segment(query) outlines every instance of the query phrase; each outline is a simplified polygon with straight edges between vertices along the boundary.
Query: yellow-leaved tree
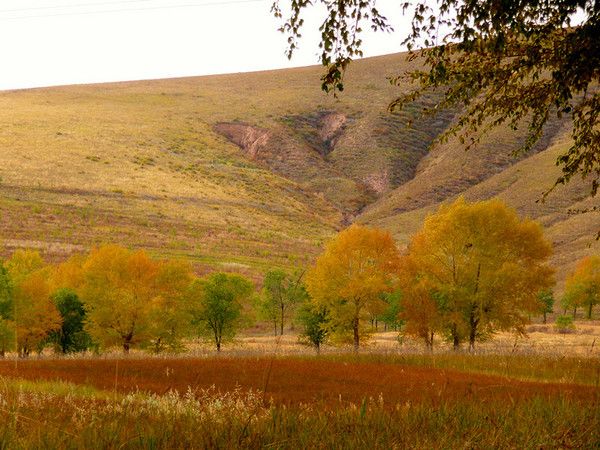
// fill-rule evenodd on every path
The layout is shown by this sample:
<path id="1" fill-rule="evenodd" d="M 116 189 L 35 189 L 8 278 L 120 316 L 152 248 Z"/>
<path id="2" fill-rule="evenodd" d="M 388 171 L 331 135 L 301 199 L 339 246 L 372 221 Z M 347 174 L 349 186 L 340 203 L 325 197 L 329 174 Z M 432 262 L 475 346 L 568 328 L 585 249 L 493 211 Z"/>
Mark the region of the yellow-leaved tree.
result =
<path id="1" fill-rule="evenodd" d="M 587 309 L 587 318 L 591 319 L 594 305 L 600 304 L 600 256 L 595 255 L 586 257 L 579 261 L 574 272 L 567 278 L 565 287 L 564 302 L 566 307 L 571 307 L 575 310 L 580 306 Z"/>
<path id="2" fill-rule="evenodd" d="M 461 197 L 452 204 L 441 206 L 437 212 L 427 217 L 422 228 L 411 240 L 407 260 L 401 267 L 411 272 L 401 277 L 405 291 L 403 316 L 409 329 L 420 330 L 425 328 L 420 322 L 427 320 L 430 331 L 439 331 L 458 348 L 465 339 L 472 349 L 477 341 L 485 340 L 498 330 L 512 330 L 522 333 L 529 314 L 536 313 L 542 308 L 537 293 L 552 286 L 554 270 L 547 263 L 552 251 L 551 246 L 544 238 L 541 226 L 530 219 L 521 220 L 515 211 L 497 199 L 469 203 Z M 417 306 L 422 304 L 429 308 L 435 304 L 435 320 L 431 320 L 431 314 L 423 315 Z M 421 286 L 417 296 L 413 292 L 415 283 Z M 429 300 L 423 300 L 423 288 L 428 292 Z"/>
<path id="3" fill-rule="evenodd" d="M 48 282 L 50 271 L 37 251 L 31 250 L 16 250 L 6 264 L 12 287 L 13 312 L 12 319 L 16 326 L 16 340 L 19 356 L 24 357 L 28 356 L 33 349 L 40 348 L 50 333 L 60 328 L 62 321 L 61 317 L 51 298 L 50 287 Z"/>
<path id="4" fill-rule="evenodd" d="M 340 233 L 327 244 L 324 252 L 317 260 L 315 266 L 308 271 L 306 277 L 306 286 L 312 302 L 327 309 L 330 317 L 329 323 L 334 334 L 343 339 L 350 339 L 357 352 L 362 338 L 368 336 L 368 331 L 363 325 L 371 316 L 379 314 L 385 309 L 386 304 L 382 299 L 382 293 L 392 291 L 399 258 L 399 252 L 392 237 L 388 232 L 355 224 Z"/>
<path id="5" fill-rule="evenodd" d="M 166 350 L 173 352 L 183 349 L 183 339 L 192 335 L 194 331 L 192 324 L 192 315 L 188 297 L 186 292 L 192 280 L 192 268 L 188 262 L 176 260 L 167 260 L 160 262 L 156 278 L 156 292 L 157 296 L 154 302 L 154 306 L 149 314 L 151 339 L 149 344 L 152 350 L 156 353 Z"/>
<path id="6" fill-rule="evenodd" d="M 106 245 L 92 250 L 83 266 L 83 283 L 80 289 L 80 295 L 87 308 L 87 332 L 103 347 L 120 345 L 126 354 L 132 346 L 146 344 L 151 338 L 153 310 L 158 304 L 156 280 L 159 269 L 159 263 L 153 260 L 143 251 L 133 251 L 114 245 Z"/>
<path id="7" fill-rule="evenodd" d="M 192 279 L 191 268 L 186 262 L 167 260 L 163 261 L 151 259 L 144 250 L 133 251 L 114 245 L 106 245 L 93 250 L 83 264 L 81 276 L 77 270 L 78 260 L 73 260 L 57 272 L 57 278 L 69 280 L 80 284 L 78 290 L 87 310 L 87 330 L 97 343 L 104 347 L 120 345 L 126 354 L 133 346 L 148 347 L 157 352 L 165 350 L 175 351 L 181 349 L 181 340 L 192 332 L 190 309 L 186 302 L 186 291 Z"/>

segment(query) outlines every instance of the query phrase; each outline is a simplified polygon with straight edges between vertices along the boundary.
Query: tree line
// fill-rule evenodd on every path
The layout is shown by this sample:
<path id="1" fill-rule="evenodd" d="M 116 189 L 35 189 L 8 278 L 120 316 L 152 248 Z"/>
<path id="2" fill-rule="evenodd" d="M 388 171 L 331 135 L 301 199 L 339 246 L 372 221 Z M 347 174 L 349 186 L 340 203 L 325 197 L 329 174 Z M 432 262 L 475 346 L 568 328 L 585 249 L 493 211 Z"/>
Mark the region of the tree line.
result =
<path id="1" fill-rule="evenodd" d="M 275 334 L 283 334 L 287 324 L 297 326 L 301 341 L 318 349 L 326 342 L 352 344 L 356 351 L 378 323 L 418 338 L 431 350 L 436 336 L 450 342 L 456 350 L 465 343 L 471 348 L 502 330 L 523 333 L 532 315 L 544 315 L 553 311 L 554 269 L 547 263 L 553 249 L 545 239 L 540 225 L 529 219 L 521 220 L 516 212 L 497 199 L 472 203 L 460 198 L 427 217 L 421 230 L 413 236 L 405 252 L 401 253 L 389 232 L 355 224 L 333 237 L 311 268 L 289 272 L 277 269 L 266 272 L 259 292 L 252 281 L 239 274 L 217 272 L 198 278 L 186 261 L 151 258 L 144 250 L 130 250 L 113 244 L 94 248 L 88 255 L 75 255 L 60 264 L 46 264 L 37 250 L 18 250 L 0 265 L 0 356 L 15 350 L 21 358 L 50 346 L 62 353 L 105 349 L 118 346 L 125 352 L 136 347 L 156 352 L 184 350 L 188 339 L 200 336 L 212 342 L 217 351 L 241 329 L 258 319 L 270 324 Z M 582 259 L 567 279 L 563 302 L 564 308 L 585 308 L 588 319 L 600 299 L 600 256 L 592 256 Z"/>

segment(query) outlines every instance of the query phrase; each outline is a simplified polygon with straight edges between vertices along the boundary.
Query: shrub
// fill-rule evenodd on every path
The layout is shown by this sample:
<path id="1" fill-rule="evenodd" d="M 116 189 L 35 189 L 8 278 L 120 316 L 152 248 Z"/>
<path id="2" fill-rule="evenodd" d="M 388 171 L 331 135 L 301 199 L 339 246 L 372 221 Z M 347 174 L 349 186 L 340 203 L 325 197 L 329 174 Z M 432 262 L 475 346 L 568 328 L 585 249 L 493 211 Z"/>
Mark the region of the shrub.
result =
<path id="1" fill-rule="evenodd" d="M 555 327 L 559 333 L 569 333 L 575 331 L 575 325 L 573 321 L 573 317 L 566 315 L 562 315 L 556 318 Z"/>

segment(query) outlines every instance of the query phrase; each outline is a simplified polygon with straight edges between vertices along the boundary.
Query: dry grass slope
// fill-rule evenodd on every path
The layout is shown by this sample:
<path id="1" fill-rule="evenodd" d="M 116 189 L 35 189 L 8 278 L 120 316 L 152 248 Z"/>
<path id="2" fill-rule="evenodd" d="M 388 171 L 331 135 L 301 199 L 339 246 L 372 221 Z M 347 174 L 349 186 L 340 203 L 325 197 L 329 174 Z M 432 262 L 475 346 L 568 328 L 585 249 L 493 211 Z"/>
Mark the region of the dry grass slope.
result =
<path id="1" fill-rule="evenodd" d="M 401 54 L 356 61 L 347 77 L 347 89 L 338 100 L 318 90 L 319 67 L 232 75 L 40 89 L 0 93 L 0 231 L 5 253 L 18 246 L 41 247 L 54 260 L 104 241 L 148 248 L 159 255 L 188 257 L 202 271 L 216 266 L 256 276 L 269 266 L 289 267 L 311 261 L 329 236 L 354 219 L 391 229 L 403 244 L 428 212 L 462 192 L 472 199 L 500 195 L 526 215 L 542 220 L 556 246 L 555 263 L 565 270 L 586 253 L 597 252 L 598 243 L 591 243 L 600 213 L 573 215 L 567 211 L 591 205 L 584 184 L 576 183 L 555 192 L 544 205 L 535 202 L 558 174 L 552 162 L 568 142 L 568 125 L 555 121 L 531 156 L 511 157 L 524 135 L 500 129 L 486 136 L 479 149 L 467 153 L 453 140 L 427 153 L 428 145 L 452 122 L 452 111 L 407 125 L 432 98 L 426 99 L 398 114 L 386 113 L 387 103 L 408 86 L 392 87 L 385 78 L 410 68 Z"/>

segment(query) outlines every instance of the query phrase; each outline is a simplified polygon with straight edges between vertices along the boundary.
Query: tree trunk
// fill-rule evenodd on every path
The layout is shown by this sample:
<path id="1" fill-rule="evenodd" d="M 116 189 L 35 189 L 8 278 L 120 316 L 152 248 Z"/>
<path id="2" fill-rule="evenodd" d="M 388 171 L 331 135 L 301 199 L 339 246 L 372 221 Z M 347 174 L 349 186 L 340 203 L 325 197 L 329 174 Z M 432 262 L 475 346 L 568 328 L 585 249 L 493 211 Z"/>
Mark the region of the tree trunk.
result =
<path id="1" fill-rule="evenodd" d="M 221 350 L 221 342 L 219 339 L 216 343 L 217 352 L 220 352 Z"/>
<path id="2" fill-rule="evenodd" d="M 354 343 L 354 353 L 358 352 L 359 348 L 360 341 L 359 340 L 359 321 L 358 317 L 355 317 L 353 321 L 353 325 Z"/>
<path id="3" fill-rule="evenodd" d="M 477 328 L 479 320 L 475 319 L 473 311 L 471 311 L 470 321 L 469 340 L 469 352 L 472 352 L 474 350 L 477 332 Z"/>
<path id="4" fill-rule="evenodd" d="M 433 331 L 429 332 L 430 331 L 426 332 L 424 338 L 426 349 L 427 351 L 432 352 L 433 352 L 433 339 L 434 335 Z"/>
<path id="5" fill-rule="evenodd" d="M 543 316 L 543 324 L 546 324 L 547 322 L 547 313 L 548 312 L 544 311 Z"/>
<path id="6" fill-rule="evenodd" d="M 592 317 L 592 313 L 593 303 L 590 302 L 589 306 L 588 307 L 587 315 L 587 319 L 591 319 Z"/>
<path id="7" fill-rule="evenodd" d="M 457 325 L 453 323 L 451 330 L 451 335 L 453 343 L 453 350 L 457 352 L 460 346 L 460 339 L 458 334 Z"/>
<path id="8" fill-rule="evenodd" d="M 574 307 L 573 312 L 573 318 L 576 319 L 577 307 Z"/>
<path id="9" fill-rule="evenodd" d="M 284 306 L 282 303 L 281 308 L 281 314 L 280 331 L 280 335 L 283 335 L 284 329 Z"/>
<path id="10" fill-rule="evenodd" d="M 124 353 L 128 354 L 130 349 L 130 344 L 129 340 L 125 340 L 123 344 L 123 349 Z"/>

